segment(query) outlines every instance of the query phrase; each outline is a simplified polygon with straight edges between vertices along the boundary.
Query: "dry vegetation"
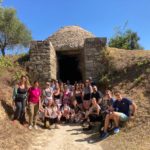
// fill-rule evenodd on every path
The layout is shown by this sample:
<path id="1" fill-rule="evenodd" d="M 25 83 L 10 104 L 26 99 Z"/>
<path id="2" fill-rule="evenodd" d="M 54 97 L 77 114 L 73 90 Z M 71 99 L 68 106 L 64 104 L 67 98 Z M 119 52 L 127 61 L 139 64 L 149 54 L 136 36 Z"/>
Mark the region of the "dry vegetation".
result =
<path id="1" fill-rule="evenodd" d="M 109 76 L 111 81 L 110 84 L 112 85 L 113 89 L 120 89 L 123 93 L 124 96 L 128 97 L 134 101 L 137 105 L 138 107 L 137 112 L 135 117 L 127 123 L 126 128 L 123 128 L 120 134 L 111 136 L 106 140 L 102 141 L 102 145 L 104 149 L 108 150 L 109 149 L 126 150 L 126 149 L 130 150 L 134 149 L 139 150 L 149 150 L 150 148 L 150 114 L 150 51 L 143 51 L 139 50 L 135 51 L 131 51 L 121 50 L 113 48 L 108 48 L 109 52 L 109 55 L 111 59 L 112 70 L 112 74 Z"/>
<path id="2" fill-rule="evenodd" d="M 123 128 L 119 134 L 110 136 L 106 140 L 99 142 L 102 147 L 107 150 L 111 149 L 118 150 L 130 150 L 134 149 L 139 150 L 149 150 L 150 148 L 150 104 L 150 51 L 131 51 L 121 50 L 113 48 L 108 48 L 109 56 L 111 63 L 112 70 L 109 76 L 109 82 L 113 88 L 117 89 L 121 89 L 125 96 L 129 97 L 137 104 L 138 108 L 136 116 L 129 122 L 127 124 L 126 128 Z M 9 57 L 12 63 L 8 66 L 0 68 L 0 149 L 27 149 L 29 144 L 34 138 L 33 137 L 39 134 L 33 131 L 29 133 L 28 129 L 23 127 L 18 124 L 16 126 L 12 125 L 10 119 L 13 111 L 11 106 L 12 100 L 11 101 L 12 87 L 19 75 L 27 72 L 23 68 L 18 62 L 18 57 Z"/>
<path id="3" fill-rule="evenodd" d="M 11 100 L 12 94 L 12 89 L 15 82 L 19 77 L 21 74 L 25 74 L 26 72 L 20 65 L 18 62 L 18 58 L 20 58 L 20 56 L 16 56 L 12 57 L 8 57 L 4 59 L 1 59 L 0 64 L 0 149 L 9 149 L 18 150 L 22 149 L 23 150 L 27 149 L 28 144 L 31 140 L 31 138 L 33 135 L 33 133 L 28 131 L 27 128 L 25 128 L 18 123 L 19 124 L 14 125 L 12 124 L 11 119 L 13 113 L 12 104 L 12 98 Z"/>

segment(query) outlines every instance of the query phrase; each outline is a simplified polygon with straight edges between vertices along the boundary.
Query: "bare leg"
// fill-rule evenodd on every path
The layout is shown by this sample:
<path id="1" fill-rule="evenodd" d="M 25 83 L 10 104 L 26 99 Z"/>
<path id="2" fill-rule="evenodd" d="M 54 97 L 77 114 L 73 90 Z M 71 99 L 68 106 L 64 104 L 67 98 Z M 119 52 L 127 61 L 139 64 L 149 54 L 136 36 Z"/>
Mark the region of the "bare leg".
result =
<path id="1" fill-rule="evenodd" d="M 114 112 L 113 115 L 113 119 L 115 123 L 115 126 L 118 127 L 119 125 L 120 116 L 119 115 L 117 112 Z"/>
<path id="2" fill-rule="evenodd" d="M 108 132 L 107 131 L 109 124 L 110 120 L 110 116 L 111 115 L 107 114 L 105 119 L 104 128 L 104 132 Z"/>

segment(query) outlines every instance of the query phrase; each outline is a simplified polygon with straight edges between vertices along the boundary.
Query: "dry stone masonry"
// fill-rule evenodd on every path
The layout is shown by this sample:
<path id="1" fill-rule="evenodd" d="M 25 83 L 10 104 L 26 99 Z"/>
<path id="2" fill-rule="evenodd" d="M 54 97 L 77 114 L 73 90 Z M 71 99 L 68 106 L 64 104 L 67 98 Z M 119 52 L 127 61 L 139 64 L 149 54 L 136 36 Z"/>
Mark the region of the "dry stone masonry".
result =
<path id="1" fill-rule="evenodd" d="M 101 61 L 101 57 L 102 53 L 101 53 L 103 50 L 106 44 L 106 38 L 89 38 L 85 39 L 85 40 L 83 52 L 83 55 L 82 53 L 84 60 L 84 79 L 88 79 L 86 78 L 91 77 L 96 81 L 98 80 L 98 76 L 99 76 L 101 70 L 100 66 L 105 67 L 103 66 L 102 66 Z"/>
<path id="2" fill-rule="evenodd" d="M 80 57 L 75 60 L 78 60 L 78 66 L 75 67 L 80 68 L 81 75 L 83 80 L 87 79 L 89 77 L 93 77 L 94 80 L 98 80 L 98 76 L 100 71 L 100 66 L 102 66 L 100 59 L 101 59 L 101 52 L 104 48 L 106 44 L 106 38 L 98 38 L 94 37 L 91 33 L 77 26 L 68 26 L 70 27 L 65 27 L 57 32 L 53 35 L 47 39 L 43 41 L 35 41 L 31 42 L 30 53 L 29 74 L 32 80 L 38 80 L 42 83 L 44 83 L 53 79 L 62 78 L 58 75 L 59 69 L 61 69 L 65 71 L 66 69 L 60 67 L 58 62 L 61 56 L 67 56 L 66 60 L 68 56 L 71 56 Z M 70 44 L 75 45 L 71 47 L 69 42 L 71 37 L 71 42 L 73 41 L 72 36 L 74 39 L 74 43 Z M 69 73 L 73 71 L 72 69 L 77 69 L 73 67 L 67 72 Z M 71 62 L 68 61 L 66 66 L 63 67 L 67 67 L 67 65 L 71 65 Z M 61 37 L 63 37 L 63 41 L 59 41 Z M 56 45 L 56 43 L 60 43 L 60 45 Z M 75 73 L 72 75 L 76 77 Z M 54 47 L 53 45 L 54 42 Z"/>
<path id="3" fill-rule="evenodd" d="M 56 79 L 56 53 L 53 46 L 52 45 L 50 41 L 33 41 L 31 44 L 30 51 L 30 55 L 29 72 L 30 76 L 32 80 L 39 80 L 40 82 L 44 82 L 48 81 L 53 78 L 54 79 Z"/>

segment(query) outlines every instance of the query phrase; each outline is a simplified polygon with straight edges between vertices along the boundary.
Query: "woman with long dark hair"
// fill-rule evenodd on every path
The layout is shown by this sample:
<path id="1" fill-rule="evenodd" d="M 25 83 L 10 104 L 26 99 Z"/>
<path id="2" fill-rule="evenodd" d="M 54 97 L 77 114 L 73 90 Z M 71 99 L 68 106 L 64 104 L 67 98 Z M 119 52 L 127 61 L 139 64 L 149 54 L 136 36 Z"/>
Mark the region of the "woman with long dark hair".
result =
<path id="1" fill-rule="evenodd" d="M 76 84 L 75 86 L 74 95 L 75 100 L 76 98 L 77 104 L 78 104 L 80 108 L 82 108 L 83 102 L 82 94 L 82 90 L 80 86 L 78 85 L 80 84 Z"/>
<path id="2" fill-rule="evenodd" d="M 92 86 L 90 84 L 89 80 L 86 80 L 84 89 L 83 90 L 83 106 L 85 110 L 88 110 L 91 104 L 91 97 L 92 91 L 93 93 Z"/>
<path id="3" fill-rule="evenodd" d="M 27 98 L 28 84 L 27 77 L 25 76 L 21 76 L 19 83 L 14 87 L 13 94 L 13 107 L 15 107 L 15 109 L 13 121 L 15 123 L 16 120 L 20 121 L 21 124 L 24 124 L 26 122 L 25 115 L 25 111 L 27 100 Z"/>

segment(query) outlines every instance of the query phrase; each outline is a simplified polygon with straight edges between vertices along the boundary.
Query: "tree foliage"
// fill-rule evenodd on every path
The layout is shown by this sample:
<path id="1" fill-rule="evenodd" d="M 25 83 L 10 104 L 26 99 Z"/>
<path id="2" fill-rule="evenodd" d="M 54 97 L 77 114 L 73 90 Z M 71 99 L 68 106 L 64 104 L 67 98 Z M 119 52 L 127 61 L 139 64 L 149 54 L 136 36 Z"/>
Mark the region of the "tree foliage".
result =
<path id="1" fill-rule="evenodd" d="M 116 33 L 115 36 L 111 38 L 108 44 L 111 47 L 119 48 L 123 49 L 132 50 L 136 49 L 136 50 L 140 49 L 144 49 L 143 48 L 139 43 L 140 38 L 137 33 L 138 32 L 131 31 L 133 30 L 128 29 L 128 30 L 123 31 L 125 32 L 121 32 L 119 29 Z"/>
<path id="2" fill-rule="evenodd" d="M 18 46 L 28 47 L 29 45 L 30 40 L 31 42 L 32 36 L 31 38 L 31 33 L 23 23 L 17 18 L 16 14 L 16 10 L 12 8 L 6 8 L 0 7 L 0 49 L 1 51 L 3 56 L 5 56 L 5 50 L 7 49 L 11 49 L 11 50 Z"/>

